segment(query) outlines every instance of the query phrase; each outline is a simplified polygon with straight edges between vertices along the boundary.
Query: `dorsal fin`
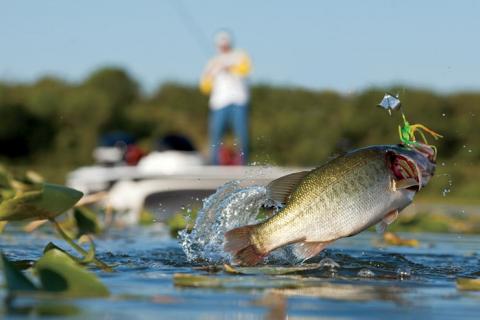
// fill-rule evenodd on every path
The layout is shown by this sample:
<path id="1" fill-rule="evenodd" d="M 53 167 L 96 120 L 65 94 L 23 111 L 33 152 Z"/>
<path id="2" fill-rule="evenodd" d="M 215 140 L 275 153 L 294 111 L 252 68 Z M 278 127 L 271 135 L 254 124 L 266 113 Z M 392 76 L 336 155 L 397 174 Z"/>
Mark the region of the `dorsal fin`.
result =
<path id="1" fill-rule="evenodd" d="M 310 171 L 301 171 L 284 176 L 270 182 L 267 186 L 268 194 L 268 198 L 282 204 L 286 203 L 290 195 L 300 182 Z"/>

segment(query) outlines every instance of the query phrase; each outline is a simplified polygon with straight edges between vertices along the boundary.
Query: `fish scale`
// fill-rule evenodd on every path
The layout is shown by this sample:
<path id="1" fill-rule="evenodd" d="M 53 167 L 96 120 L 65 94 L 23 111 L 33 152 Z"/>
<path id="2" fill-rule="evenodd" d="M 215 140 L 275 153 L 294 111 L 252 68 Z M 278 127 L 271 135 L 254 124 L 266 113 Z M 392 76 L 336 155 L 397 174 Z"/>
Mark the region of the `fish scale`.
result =
<path id="1" fill-rule="evenodd" d="M 258 228 L 255 233 L 256 237 L 266 249 L 271 249 L 277 243 L 285 242 L 289 243 L 299 239 L 299 235 L 312 235 L 304 237 L 306 241 L 330 241 L 341 236 L 347 236 L 358 232 L 358 225 L 372 225 L 384 217 L 379 215 L 382 211 L 378 203 L 391 202 L 394 193 L 388 189 L 391 181 L 391 176 L 385 164 L 385 151 L 367 150 L 348 157 L 344 157 L 338 162 L 331 162 L 311 172 L 299 185 L 295 192 L 291 196 L 287 205 L 281 212 Z M 291 224 L 296 219 L 305 219 L 306 223 L 298 224 Z"/>

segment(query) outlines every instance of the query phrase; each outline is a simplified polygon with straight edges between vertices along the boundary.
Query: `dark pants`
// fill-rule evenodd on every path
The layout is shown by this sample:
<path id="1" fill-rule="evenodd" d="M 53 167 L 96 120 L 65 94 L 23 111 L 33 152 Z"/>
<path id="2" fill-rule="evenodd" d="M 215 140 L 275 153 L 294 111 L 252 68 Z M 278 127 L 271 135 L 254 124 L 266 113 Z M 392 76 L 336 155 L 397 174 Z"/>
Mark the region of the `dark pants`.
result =
<path id="1" fill-rule="evenodd" d="M 212 110 L 210 116 L 209 129 L 210 133 L 211 155 L 211 160 L 212 164 L 217 165 L 219 164 L 219 152 L 223 136 L 229 125 L 233 130 L 234 134 L 240 147 L 241 164 L 246 165 L 248 158 L 248 105 L 240 105 L 232 104 L 228 106 L 217 110 Z"/>

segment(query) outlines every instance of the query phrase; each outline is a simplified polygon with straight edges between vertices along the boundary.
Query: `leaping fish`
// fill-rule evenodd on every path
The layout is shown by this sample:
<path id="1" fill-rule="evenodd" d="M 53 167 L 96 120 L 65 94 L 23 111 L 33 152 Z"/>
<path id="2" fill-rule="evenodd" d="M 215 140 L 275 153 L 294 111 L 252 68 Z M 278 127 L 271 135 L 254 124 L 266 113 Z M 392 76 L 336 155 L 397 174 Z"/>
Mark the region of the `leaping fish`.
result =
<path id="1" fill-rule="evenodd" d="M 267 186 L 269 198 L 284 204 L 283 210 L 262 223 L 240 227 L 229 231 L 225 235 L 225 251 L 231 253 L 237 262 L 244 265 L 255 265 L 264 259 L 271 251 L 295 242 L 294 251 L 297 257 L 307 259 L 316 255 L 329 244 L 338 239 L 355 235 L 375 224 L 383 229 L 397 218 L 399 212 L 411 203 L 416 193 L 429 182 L 435 171 L 436 150 L 428 145 L 417 142 L 414 146 L 398 145 L 387 145 L 373 146 L 355 150 L 336 158 L 313 170 L 290 174 L 273 181 Z"/>

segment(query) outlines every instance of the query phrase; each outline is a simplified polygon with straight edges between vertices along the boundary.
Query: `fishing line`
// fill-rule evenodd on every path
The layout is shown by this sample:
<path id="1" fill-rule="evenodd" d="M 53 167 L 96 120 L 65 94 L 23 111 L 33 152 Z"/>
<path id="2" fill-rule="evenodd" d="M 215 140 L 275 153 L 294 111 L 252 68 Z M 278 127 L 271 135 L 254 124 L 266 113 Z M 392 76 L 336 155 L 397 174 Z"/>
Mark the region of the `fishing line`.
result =
<path id="1" fill-rule="evenodd" d="M 211 47 L 209 39 L 205 34 L 197 21 L 193 16 L 188 9 L 184 4 L 182 0 L 171 0 L 169 2 L 171 6 L 187 30 L 190 35 L 195 41 L 200 49 L 207 55 L 211 55 Z"/>

